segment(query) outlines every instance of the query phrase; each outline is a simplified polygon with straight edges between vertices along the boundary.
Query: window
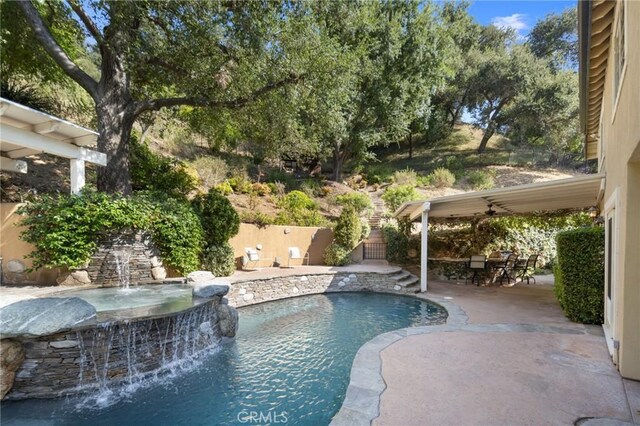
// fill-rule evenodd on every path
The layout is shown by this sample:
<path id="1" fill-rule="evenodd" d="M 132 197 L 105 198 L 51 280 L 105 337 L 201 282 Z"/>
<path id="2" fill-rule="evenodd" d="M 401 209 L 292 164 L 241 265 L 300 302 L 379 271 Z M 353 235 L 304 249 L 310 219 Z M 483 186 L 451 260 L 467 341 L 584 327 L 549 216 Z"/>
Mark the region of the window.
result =
<path id="1" fill-rule="evenodd" d="M 617 10 L 616 11 L 614 29 L 613 47 L 614 51 L 614 67 L 613 90 L 614 114 L 619 96 L 622 82 L 624 77 L 626 57 L 626 41 L 625 4 L 626 0 L 619 0 L 616 5 Z"/>

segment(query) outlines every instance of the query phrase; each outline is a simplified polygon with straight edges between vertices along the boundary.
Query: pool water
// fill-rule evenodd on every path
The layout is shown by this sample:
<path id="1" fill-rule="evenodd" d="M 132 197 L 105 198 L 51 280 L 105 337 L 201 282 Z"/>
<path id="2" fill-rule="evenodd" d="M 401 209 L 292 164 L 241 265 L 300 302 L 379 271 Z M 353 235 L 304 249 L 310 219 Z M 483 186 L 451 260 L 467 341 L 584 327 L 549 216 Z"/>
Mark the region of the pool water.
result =
<path id="1" fill-rule="evenodd" d="M 2 404 L 0 415 L 3 425 L 49 424 L 54 425 L 201 425 L 266 424 L 317 425 L 328 424 L 341 406 L 349 381 L 350 370 L 355 354 L 364 343 L 381 333 L 410 326 L 443 323 L 447 315 L 444 309 L 430 302 L 409 297 L 371 293 L 333 293 L 280 300 L 239 309 L 240 327 L 236 339 L 222 344 L 217 352 L 208 354 L 190 370 L 135 391 L 118 395 L 111 405 L 98 407 L 78 398 L 51 400 L 8 401 Z"/>

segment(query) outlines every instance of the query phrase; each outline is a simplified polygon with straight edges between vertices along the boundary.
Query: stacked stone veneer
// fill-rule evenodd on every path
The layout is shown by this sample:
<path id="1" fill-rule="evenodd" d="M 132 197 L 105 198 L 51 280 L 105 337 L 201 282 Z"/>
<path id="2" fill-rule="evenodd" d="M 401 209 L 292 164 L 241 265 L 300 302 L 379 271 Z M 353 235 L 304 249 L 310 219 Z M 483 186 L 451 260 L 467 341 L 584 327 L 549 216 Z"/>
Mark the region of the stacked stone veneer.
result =
<path id="1" fill-rule="evenodd" d="M 231 306 L 239 307 L 296 296 L 329 292 L 356 291 L 369 291 L 399 294 L 414 294 L 420 289 L 414 286 L 406 288 L 399 285 L 393 277 L 401 271 L 386 273 L 351 273 L 315 274 L 296 276 L 288 276 L 265 279 L 244 281 L 233 283 L 227 296 Z"/>
<path id="2" fill-rule="evenodd" d="M 15 375 L 13 386 L 6 399 L 41 398 L 55 397 L 98 389 L 104 389 L 120 383 L 135 383 L 152 374 L 184 364 L 203 350 L 216 346 L 220 339 L 219 312 L 225 310 L 220 297 L 216 297 L 182 312 L 162 317 L 123 321 L 87 326 L 71 331 L 35 338 L 17 338 L 13 340 L 21 343 L 24 353 L 24 361 Z"/>
<path id="3" fill-rule="evenodd" d="M 130 281 L 134 284 L 143 284 L 163 280 L 167 275 L 161 261 L 159 252 L 154 245 L 150 235 L 146 232 L 126 230 L 118 234 L 106 237 L 102 240 L 97 251 L 92 257 L 86 269 L 90 280 L 91 284 L 108 287 L 116 286 L 120 284 L 114 252 L 119 251 L 128 251 L 131 255 L 129 261 Z"/>

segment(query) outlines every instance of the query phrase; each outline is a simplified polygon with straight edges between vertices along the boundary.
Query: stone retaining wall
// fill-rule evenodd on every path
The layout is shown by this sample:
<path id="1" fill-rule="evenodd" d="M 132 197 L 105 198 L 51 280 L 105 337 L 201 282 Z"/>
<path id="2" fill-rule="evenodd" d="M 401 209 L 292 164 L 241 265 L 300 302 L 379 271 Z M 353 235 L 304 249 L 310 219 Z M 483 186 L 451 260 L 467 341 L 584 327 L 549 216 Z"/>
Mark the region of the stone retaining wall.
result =
<path id="1" fill-rule="evenodd" d="M 351 273 L 342 272 L 333 274 L 315 274 L 296 276 L 288 276 L 237 282 L 232 284 L 227 297 L 231 306 L 240 307 L 270 301 L 291 297 L 329 292 L 354 291 L 369 291 L 399 294 L 414 294 L 418 290 L 414 287 L 406 288 L 399 286 L 393 278 L 398 272 L 384 273 Z"/>
<path id="2" fill-rule="evenodd" d="M 118 286 L 120 283 L 114 251 L 127 251 L 130 255 L 129 263 L 130 281 L 136 284 L 145 284 L 164 279 L 166 274 L 161 262 L 159 252 L 153 243 L 150 235 L 145 232 L 135 232 L 130 230 L 104 238 L 100 244 L 98 250 L 93 254 L 86 270 L 92 284 L 107 287 Z"/>
<path id="3" fill-rule="evenodd" d="M 124 321 L 88 326 L 76 330 L 35 338 L 19 338 L 14 340 L 20 342 L 24 351 L 24 361 L 15 375 L 13 386 L 6 399 L 42 398 L 55 397 L 98 389 L 104 389 L 121 382 L 134 383 L 143 379 L 145 375 L 172 368 L 194 356 L 199 352 L 217 344 L 221 336 L 219 319 L 229 307 L 220 302 L 219 296 L 187 310 L 164 317 Z"/>

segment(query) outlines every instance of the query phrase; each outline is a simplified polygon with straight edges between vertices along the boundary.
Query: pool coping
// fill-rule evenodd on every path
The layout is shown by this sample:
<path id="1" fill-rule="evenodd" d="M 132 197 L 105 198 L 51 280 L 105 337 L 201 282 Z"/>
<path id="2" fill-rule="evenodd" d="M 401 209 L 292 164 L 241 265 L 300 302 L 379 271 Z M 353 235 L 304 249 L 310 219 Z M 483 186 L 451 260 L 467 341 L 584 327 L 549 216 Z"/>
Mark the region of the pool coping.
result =
<path id="1" fill-rule="evenodd" d="M 445 308 L 449 314 L 445 324 L 403 328 L 378 335 L 366 343 L 359 349 L 354 358 L 350 375 L 350 380 L 342 406 L 333 418 L 330 424 L 334 426 L 345 426 L 370 425 L 380 414 L 380 402 L 387 385 L 382 375 L 382 362 L 381 353 L 389 346 L 407 337 L 414 335 L 448 332 L 464 331 L 485 333 L 496 332 L 537 332 L 559 334 L 591 334 L 589 329 L 567 326 L 535 324 L 468 324 L 469 317 L 462 308 L 445 297 L 435 296 L 429 296 L 428 298 L 418 297 L 435 303 Z"/>

